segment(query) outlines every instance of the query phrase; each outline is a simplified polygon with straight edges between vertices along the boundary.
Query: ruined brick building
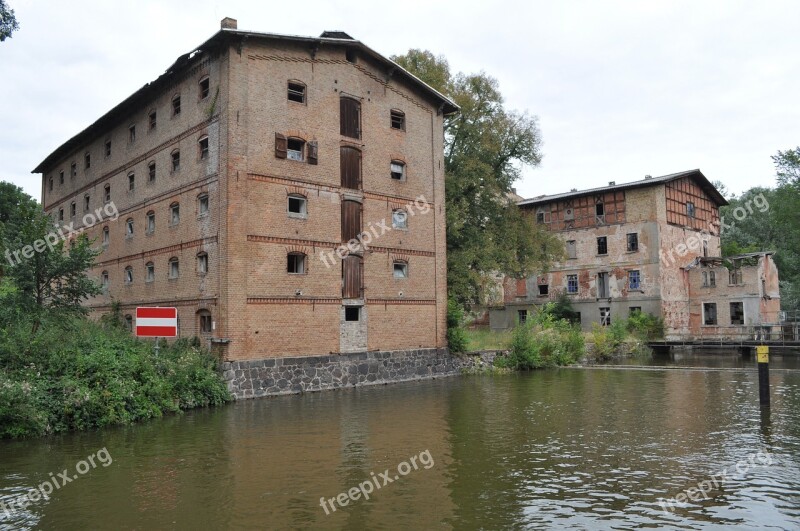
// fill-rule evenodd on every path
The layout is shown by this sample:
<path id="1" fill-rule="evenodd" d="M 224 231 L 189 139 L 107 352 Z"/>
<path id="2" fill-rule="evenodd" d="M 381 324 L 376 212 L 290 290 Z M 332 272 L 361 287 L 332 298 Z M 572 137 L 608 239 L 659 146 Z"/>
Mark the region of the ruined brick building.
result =
<path id="1" fill-rule="evenodd" d="M 777 269 L 770 253 L 758 253 L 721 259 L 719 207 L 728 204 L 724 198 L 698 169 L 622 184 L 610 183 L 605 187 L 522 200 L 518 204 L 521 209 L 564 241 L 567 257 L 549 271 L 523 279 L 504 279 L 502 304 L 490 310 L 490 325 L 496 329 L 507 328 L 526 318 L 530 309 L 566 293 L 579 314 L 582 328 L 590 331 L 593 322 L 606 325 L 637 310 L 663 317 L 668 338 L 708 337 L 755 333 L 778 325 L 780 305 Z"/>
<path id="2" fill-rule="evenodd" d="M 84 228 L 102 249 L 91 274 L 101 282 L 105 293 L 87 302 L 95 316 L 108 312 L 117 300 L 131 327 L 136 306 L 177 306 L 181 337 L 203 337 L 225 361 L 402 349 L 445 348 L 446 279 L 443 146 L 443 117 L 457 111 L 455 104 L 385 57 L 342 32 L 325 32 L 319 38 L 287 36 L 238 30 L 235 19 L 223 19 L 221 30 L 56 150 L 33 171 L 42 174 L 42 199 L 45 210 L 61 222 Z M 92 225 L 91 212 L 113 203 L 120 217 Z"/>

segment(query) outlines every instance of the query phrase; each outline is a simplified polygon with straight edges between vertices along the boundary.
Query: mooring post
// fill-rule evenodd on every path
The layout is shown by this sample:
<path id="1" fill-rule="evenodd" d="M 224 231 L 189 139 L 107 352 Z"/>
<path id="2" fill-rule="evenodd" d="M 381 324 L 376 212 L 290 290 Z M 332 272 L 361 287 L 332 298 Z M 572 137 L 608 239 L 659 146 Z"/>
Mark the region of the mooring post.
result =
<path id="1" fill-rule="evenodd" d="M 759 386 L 759 399 L 761 407 L 770 407 L 769 376 L 769 347 L 765 345 L 756 346 L 757 356 Z"/>
<path id="2" fill-rule="evenodd" d="M 157 358 L 159 355 L 159 339 L 157 336 L 155 339 L 154 351 Z"/>

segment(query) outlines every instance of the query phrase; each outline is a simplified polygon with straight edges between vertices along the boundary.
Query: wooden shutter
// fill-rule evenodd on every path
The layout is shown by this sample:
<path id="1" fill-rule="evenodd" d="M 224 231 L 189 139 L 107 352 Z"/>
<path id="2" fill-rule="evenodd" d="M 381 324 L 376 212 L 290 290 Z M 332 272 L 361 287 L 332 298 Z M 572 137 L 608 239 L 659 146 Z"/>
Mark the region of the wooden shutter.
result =
<path id="1" fill-rule="evenodd" d="M 360 189 L 361 179 L 361 152 L 356 148 L 348 146 L 341 146 L 340 152 L 341 186 L 345 188 L 356 189 Z"/>
<path id="2" fill-rule="evenodd" d="M 318 146 L 317 141 L 311 141 L 307 143 L 307 160 L 308 164 L 317 165 L 318 163 Z"/>
<path id="3" fill-rule="evenodd" d="M 275 135 L 275 154 L 276 158 L 283 159 L 287 159 L 287 137 L 281 134 L 276 132 Z"/>
<path id="4" fill-rule="evenodd" d="M 356 299 L 361 298 L 362 276 L 362 258 L 356 255 L 349 255 L 342 261 L 343 267 L 343 290 L 342 297 L 348 299 Z"/>
<path id="5" fill-rule="evenodd" d="M 352 98 L 342 97 L 340 100 L 340 131 L 341 135 L 359 139 L 360 137 L 360 102 Z"/>
<path id="6" fill-rule="evenodd" d="M 347 242 L 358 237 L 361 232 L 361 220 L 362 206 L 359 202 L 350 200 L 344 200 L 342 203 L 341 217 L 342 215 L 342 241 Z"/>

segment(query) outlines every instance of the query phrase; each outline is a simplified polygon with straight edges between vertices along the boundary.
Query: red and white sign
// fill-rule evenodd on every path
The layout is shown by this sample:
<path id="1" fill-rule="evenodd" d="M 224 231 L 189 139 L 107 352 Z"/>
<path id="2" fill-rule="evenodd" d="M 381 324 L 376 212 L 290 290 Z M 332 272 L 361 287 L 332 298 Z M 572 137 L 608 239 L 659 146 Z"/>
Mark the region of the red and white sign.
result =
<path id="1" fill-rule="evenodd" d="M 177 337 L 177 309 L 173 307 L 136 307 L 136 337 Z"/>

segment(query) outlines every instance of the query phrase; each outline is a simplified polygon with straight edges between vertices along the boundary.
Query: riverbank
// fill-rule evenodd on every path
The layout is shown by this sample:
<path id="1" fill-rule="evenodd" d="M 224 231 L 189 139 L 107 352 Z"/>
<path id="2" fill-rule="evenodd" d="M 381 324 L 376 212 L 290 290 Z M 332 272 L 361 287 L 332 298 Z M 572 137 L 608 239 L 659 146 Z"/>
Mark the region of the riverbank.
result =
<path id="1" fill-rule="evenodd" d="M 59 320 L 47 320 L 34 328 L 26 318 L 4 327 L 0 336 L 0 438 L 32 437 L 71 431 L 79 431 L 118 425 L 125 425 L 189 409 L 223 404 L 231 398 L 217 369 L 217 360 L 197 344 L 185 339 L 162 345 L 158 356 L 154 352 L 153 343 L 137 340 L 124 328 L 107 323 L 96 323 L 81 317 L 72 317 Z"/>

